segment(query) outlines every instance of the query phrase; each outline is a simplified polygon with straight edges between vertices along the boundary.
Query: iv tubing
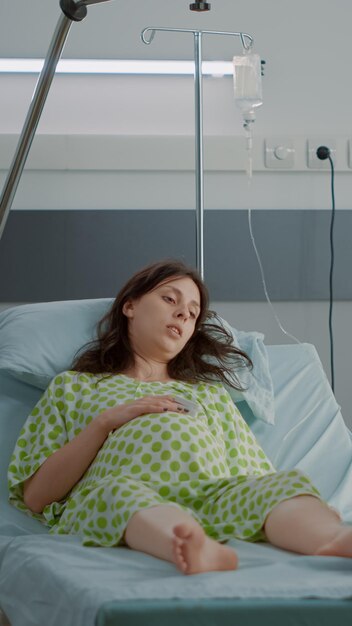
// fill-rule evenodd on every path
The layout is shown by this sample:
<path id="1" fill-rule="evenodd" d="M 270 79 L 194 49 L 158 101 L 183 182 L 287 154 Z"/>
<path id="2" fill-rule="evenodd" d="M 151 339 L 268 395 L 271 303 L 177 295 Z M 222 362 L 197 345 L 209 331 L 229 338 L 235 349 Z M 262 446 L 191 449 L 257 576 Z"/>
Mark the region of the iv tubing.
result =
<path id="1" fill-rule="evenodd" d="M 258 262 L 261 274 L 262 282 L 264 290 L 265 295 L 268 303 L 279 326 L 282 332 L 289 337 L 299 344 L 301 343 L 295 336 L 289 333 L 284 329 L 274 308 L 271 302 L 267 289 L 264 271 L 258 250 L 255 241 L 252 229 L 251 214 L 252 209 L 248 209 L 248 218 L 249 228 L 251 239 Z"/>

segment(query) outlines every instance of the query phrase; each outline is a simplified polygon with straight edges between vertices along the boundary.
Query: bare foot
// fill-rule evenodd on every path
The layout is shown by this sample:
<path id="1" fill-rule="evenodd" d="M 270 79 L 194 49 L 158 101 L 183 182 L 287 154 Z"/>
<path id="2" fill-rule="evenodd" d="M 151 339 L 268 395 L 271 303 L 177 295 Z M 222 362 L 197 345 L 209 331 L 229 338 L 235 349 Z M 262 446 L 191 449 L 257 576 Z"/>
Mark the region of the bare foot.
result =
<path id="1" fill-rule="evenodd" d="M 185 574 L 192 574 L 210 571 L 218 571 L 233 570 L 237 569 L 238 563 L 238 559 L 236 553 L 232 548 L 222 545 L 216 541 L 207 536 L 201 527 L 191 523 L 185 522 L 174 526 L 173 531 L 174 535 L 173 540 L 173 555 L 176 566 Z"/>
<path id="2" fill-rule="evenodd" d="M 316 555 L 337 556 L 348 557 L 352 558 L 352 527 L 342 526 L 340 530 L 332 541 L 326 544 L 322 547 L 315 553 Z"/>

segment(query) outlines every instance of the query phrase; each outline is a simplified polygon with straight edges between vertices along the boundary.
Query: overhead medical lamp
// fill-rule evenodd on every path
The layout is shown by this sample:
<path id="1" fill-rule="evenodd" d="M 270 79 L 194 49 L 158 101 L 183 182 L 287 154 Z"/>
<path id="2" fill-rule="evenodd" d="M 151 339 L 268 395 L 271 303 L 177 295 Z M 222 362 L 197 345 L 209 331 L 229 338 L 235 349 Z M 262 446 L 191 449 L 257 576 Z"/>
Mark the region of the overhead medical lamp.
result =
<path id="1" fill-rule="evenodd" d="M 156 31 L 190 33 L 194 35 L 194 53 L 195 69 L 194 78 L 195 96 L 194 100 L 195 110 L 195 164 L 196 186 L 196 266 L 202 278 L 204 279 L 204 241 L 203 237 L 204 229 L 204 184 L 203 147 L 203 105 L 202 82 L 202 39 L 203 35 L 210 35 L 233 36 L 240 37 L 244 51 L 249 51 L 253 44 L 253 40 L 251 36 L 245 33 L 239 32 L 213 31 L 191 29 L 160 27 L 147 27 L 141 32 L 142 41 L 146 44 L 150 44 L 154 38 Z M 146 37 L 146 33 L 150 33 L 149 38 Z"/>
<path id="2" fill-rule="evenodd" d="M 60 0 L 60 6 L 62 13 L 57 24 L 43 67 L 39 77 L 17 146 L 14 157 L 9 170 L 0 199 L 0 238 L 1 238 L 23 170 L 38 124 L 55 73 L 56 67 L 62 53 L 67 36 L 73 21 L 81 21 L 87 16 L 87 5 L 97 4 L 111 0 Z"/>

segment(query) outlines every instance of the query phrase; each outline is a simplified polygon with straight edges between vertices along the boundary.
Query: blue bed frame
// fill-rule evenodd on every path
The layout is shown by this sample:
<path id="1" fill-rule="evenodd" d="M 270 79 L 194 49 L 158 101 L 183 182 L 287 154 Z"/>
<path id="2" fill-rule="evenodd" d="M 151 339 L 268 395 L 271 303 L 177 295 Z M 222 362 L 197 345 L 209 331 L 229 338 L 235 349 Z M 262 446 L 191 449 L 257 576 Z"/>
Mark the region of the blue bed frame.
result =
<path id="1" fill-rule="evenodd" d="M 325 600 L 317 599 L 287 600 L 270 598 L 266 600 L 221 600 L 171 600 L 120 602 L 110 602 L 103 605 L 97 615 L 96 626 L 227 626 L 273 626 L 350 626 L 352 622 L 352 600 Z"/>

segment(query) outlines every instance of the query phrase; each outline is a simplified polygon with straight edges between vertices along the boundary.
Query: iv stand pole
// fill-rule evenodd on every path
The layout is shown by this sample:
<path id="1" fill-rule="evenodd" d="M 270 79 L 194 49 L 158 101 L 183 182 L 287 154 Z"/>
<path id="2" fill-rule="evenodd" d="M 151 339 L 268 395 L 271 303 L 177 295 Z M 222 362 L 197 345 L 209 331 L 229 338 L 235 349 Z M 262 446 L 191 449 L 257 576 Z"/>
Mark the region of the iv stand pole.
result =
<path id="1" fill-rule="evenodd" d="M 203 31 L 190 29 L 172 28 L 147 27 L 142 31 L 141 36 L 143 42 L 148 45 L 152 42 L 156 31 L 179 32 L 188 32 L 194 34 L 194 49 L 195 71 L 194 77 L 195 95 L 195 167 L 196 189 L 196 268 L 204 280 L 204 189 L 203 140 L 203 102 L 202 79 L 202 35 L 206 34 L 219 35 L 228 35 L 240 37 L 244 49 L 248 50 L 253 45 L 253 40 L 251 36 L 245 33 L 237 32 L 209 31 Z M 151 33 L 149 39 L 144 36 L 149 31 Z M 249 38 L 249 44 L 244 40 Z"/>
<path id="2" fill-rule="evenodd" d="M 72 21 L 82 21 L 87 15 L 86 5 L 101 3 L 109 0 L 60 0 L 60 6 L 63 12 L 60 17 L 49 48 L 42 71 L 39 77 L 27 115 L 4 186 L 0 200 L 0 240 L 2 235 L 25 164 L 44 106 L 55 73 L 56 67 L 61 55 Z"/>

